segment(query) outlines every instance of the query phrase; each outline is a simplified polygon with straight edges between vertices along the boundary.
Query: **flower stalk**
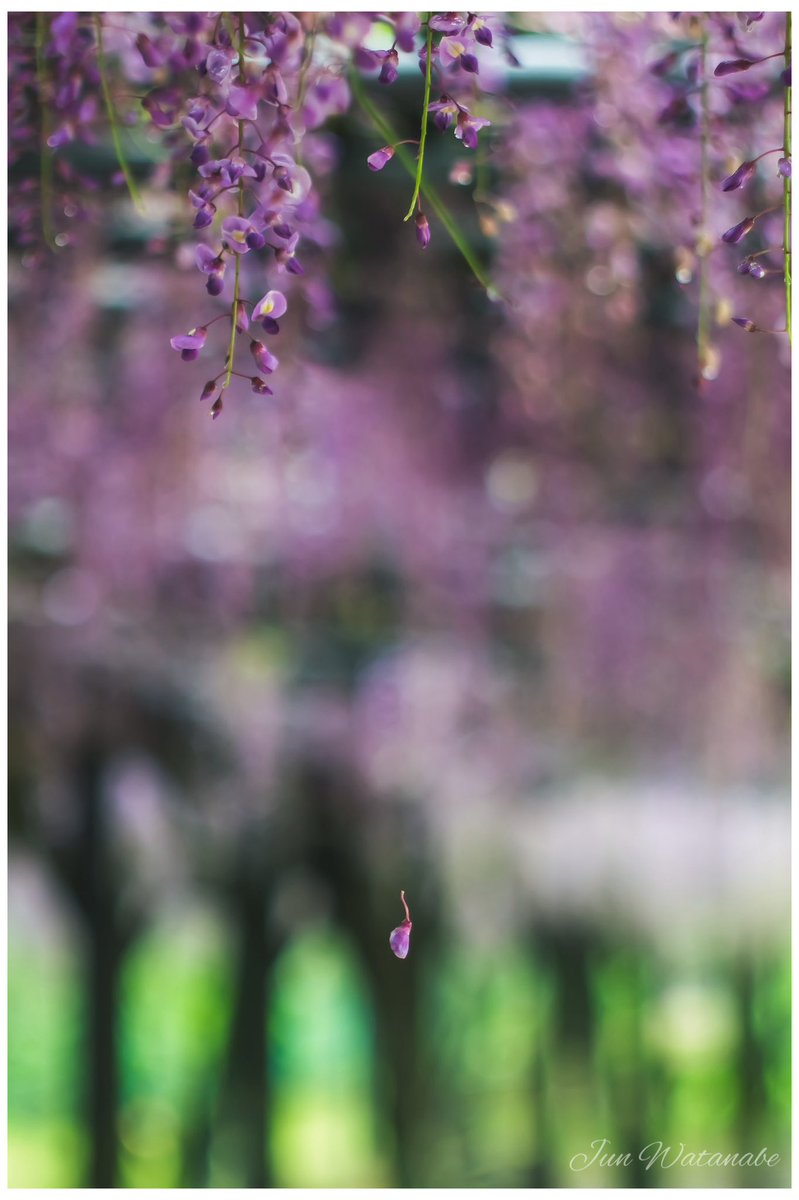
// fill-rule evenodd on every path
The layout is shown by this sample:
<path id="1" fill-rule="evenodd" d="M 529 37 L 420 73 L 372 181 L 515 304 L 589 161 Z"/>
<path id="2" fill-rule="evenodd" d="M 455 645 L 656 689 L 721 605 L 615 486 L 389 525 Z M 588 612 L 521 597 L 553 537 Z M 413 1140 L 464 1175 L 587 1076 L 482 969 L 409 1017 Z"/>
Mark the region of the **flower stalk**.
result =
<path id="1" fill-rule="evenodd" d="M 140 212 L 144 212 L 144 205 L 123 147 L 119 122 L 109 83 L 104 50 L 102 14 L 96 13 L 95 20 L 97 43 L 97 60 L 102 92 L 110 125 L 112 137 L 117 159 L 125 179 L 133 203 Z"/>
<path id="2" fill-rule="evenodd" d="M 422 186 L 425 151 L 427 134 L 432 80 L 432 29 L 430 25 L 430 18 L 432 14 L 428 13 L 426 43 L 426 58 L 425 85 L 419 147 L 414 191 L 408 211 L 404 218 L 406 222 L 412 217 L 416 208 Z"/>
<path id="3" fill-rule="evenodd" d="M 475 277 L 492 299 L 501 299 L 500 295 L 489 279 L 485 270 L 434 187 L 422 180 L 420 192 L 428 202 L 431 209 L 442 223 Z M 399 139 L 399 135 L 368 95 L 357 70 L 350 72 L 352 90 L 362 109 L 386 143 L 396 147 L 395 156 L 411 176 L 415 178 L 416 170 L 413 159 Z"/>

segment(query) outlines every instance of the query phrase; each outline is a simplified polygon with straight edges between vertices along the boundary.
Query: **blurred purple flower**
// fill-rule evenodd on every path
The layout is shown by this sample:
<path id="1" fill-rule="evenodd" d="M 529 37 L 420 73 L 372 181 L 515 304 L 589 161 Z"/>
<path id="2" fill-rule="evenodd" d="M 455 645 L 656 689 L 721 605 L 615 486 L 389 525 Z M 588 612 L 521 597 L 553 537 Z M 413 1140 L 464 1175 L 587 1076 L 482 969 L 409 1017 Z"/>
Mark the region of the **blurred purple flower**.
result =
<path id="1" fill-rule="evenodd" d="M 418 212 L 415 219 L 417 240 L 422 248 L 427 248 L 430 242 L 431 234 L 428 220 L 424 213 Z"/>
<path id="2" fill-rule="evenodd" d="M 450 36 L 460 32 L 464 28 L 465 18 L 461 13 L 455 12 L 433 14 L 429 21 L 430 28 L 447 36 Z"/>
<path id="3" fill-rule="evenodd" d="M 718 77 L 722 77 L 747 70 L 758 61 L 745 58 L 738 58 L 736 59 L 723 61 L 717 65 L 714 71 L 714 76 Z"/>
<path id="4" fill-rule="evenodd" d="M 399 57 L 397 51 L 393 49 L 385 52 L 383 64 L 378 78 L 380 83 L 385 85 L 389 85 L 394 83 L 398 77 L 399 72 L 398 69 Z"/>

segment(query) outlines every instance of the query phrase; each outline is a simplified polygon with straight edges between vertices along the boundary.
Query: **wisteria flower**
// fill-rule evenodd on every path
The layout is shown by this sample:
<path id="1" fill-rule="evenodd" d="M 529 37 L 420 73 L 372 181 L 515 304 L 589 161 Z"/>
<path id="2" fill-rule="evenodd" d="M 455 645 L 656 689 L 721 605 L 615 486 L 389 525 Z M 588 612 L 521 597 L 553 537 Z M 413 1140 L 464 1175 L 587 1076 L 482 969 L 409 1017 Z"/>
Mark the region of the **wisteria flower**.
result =
<path id="1" fill-rule="evenodd" d="M 478 134 L 480 129 L 491 125 L 490 120 L 472 116 L 463 108 L 458 116 L 455 137 L 463 142 L 464 146 L 470 149 L 476 149 L 478 145 Z"/>
<path id="2" fill-rule="evenodd" d="M 477 42 L 484 46 L 493 47 L 493 35 L 487 18 L 473 15 L 469 22 L 470 28 Z"/>
<path id="3" fill-rule="evenodd" d="M 227 112 L 232 116 L 247 120 L 256 120 L 258 113 L 259 94 L 253 87 L 234 86 L 230 88 L 227 100 Z"/>
<path id="4" fill-rule="evenodd" d="M 745 161 L 728 177 L 724 181 L 722 185 L 722 191 L 727 192 L 744 187 L 752 178 L 756 169 L 756 163 L 753 161 Z"/>
<path id="5" fill-rule="evenodd" d="M 277 370 L 280 361 L 261 343 L 253 339 L 250 343 L 250 349 L 258 369 L 265 374 L 270 374 Z"/>
<path id="6" fill-rule="evenodd" d="M 200 271 L 208 276 L 206 288 L 210 295 L 220 295 L 223 289 L 224 275 L 226 264 L 222 254 L 215 254 L 211 248 L 204 244 L 199 244 L 196 249 L 196 262 Z"/>
<path id="7" fill-rule="evenodd" d="M 181 353 L 181 358 L 185 361 L 192 361 L 197 358 L 206 341 L 207 330 L 204 326 L 190 330 L 187 334 L 175 336 L 169 340 L 172 348 Z"/>
<path id="8" fill-rule="evenodd" d="M 389 939 L 390 946 L 395 956 L 401 959 L 407 958 L 410 947 L 410 938 L 412 930 L 412 923 L 404 891 L 401 891 L 400 895 L 406 916 L 404 921 L 391 932 Z"/>
<path id="9" fill-rule="evenodd" d="M 452 68 L 460 68 L 469 73 L 479 74 L 479 64 L 468 37 L 448 37 L 441 40 L 439 47 L 439 59 L 443 65 Z"/>
<path id="10" fill-rule="evenodd" d="M 264 245 L 265 240 L 260 230 L 251 219 L 237 216 L 233 216 L 225 219 L 222 224 L 222 231 L 228 246 L 237 254 L 247 253 L 251 249 L 259 249 Z"/>
<path id="11" fill-rule="evenodd" d="M 746 217 L 746 218 L 733 227 L 725 231 L 722 235 L 722 241 L 728 244 L 733 245 L 738 244 L 743 238 L 749 234 L 754 227 L 756 222 L 754 217 Z"/>
<path id="12" fill-rule="evenodd" d="M 429 112 L 433 113 L 434 117 L 434 122 L 441 132 L 446 132 L 452 125 L 461 110 L 459 105 L 453 100 L 446 96 L 442 96 L 440 100 L 429 104 Z"/>
<path id="13" fill-rule="evenodd" d="M 758 61 L 741 57 L 736 59 L 723 61 L 716 66 L 713 74 L 717 77 L 722 77 L 747 70 Z"/>
<path id="14" fill-rule="evenodd" d="M 429 21 L 430 28 L 447 36 L 449 36 L 459 33 L 463 29 L 465 21 L 463 14 L 455 12 L 433 14 Z"/>
<path id="15" fill-rule="evenodd" d="M 376 172 L 382 170 L 393 157 L 395 153 L 394 148 L 390 146 L 386 146 L 368 156 L 367 163 L 370 169 Z"/>
<path id="16" fill-rule="evenodd" d="M 399 73 L 398 65 L 399 61 L 398 51 L 392 49 L 385 52 L 383 62 L 378 79 L 381 84 L 388 85 L 393 84 L 398 77 Z"/>
<path id="17" fill-rule="evenodd" d="M 264 318 L 276 320 L 284 315 L 287 310 L 287 300 L 282 292 L 275 290 L 270 290 L 260 299 L 253 310 L 252 319 L 257 320 Z"/>

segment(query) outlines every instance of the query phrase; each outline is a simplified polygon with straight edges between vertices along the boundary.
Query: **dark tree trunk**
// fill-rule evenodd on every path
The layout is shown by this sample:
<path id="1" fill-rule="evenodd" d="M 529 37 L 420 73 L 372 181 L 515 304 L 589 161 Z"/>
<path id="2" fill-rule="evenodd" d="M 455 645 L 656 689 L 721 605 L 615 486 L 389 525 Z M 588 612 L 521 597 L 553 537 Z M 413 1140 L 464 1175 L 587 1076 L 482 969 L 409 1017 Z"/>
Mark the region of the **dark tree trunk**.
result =
<path id="1" fill-rule="evenodd" d="M 223 1159 L 241 1180 L 241 1187 L 266 1188 L 274 1186 L 271 1169 L 267 1132 L 269 1109 L 269 1088 L 267 1034 L 268 1009 L 271 995 L 271 977 L 278 950 L 277 941 L 267 928 L 268 887 L 265 883 L 266 865 L 257 848 L 261 840 L 256 837 L 243 846 L 232 900 L 239 934 L 239 947 L 233 1015 L 228 1046 L 227 1068 L 220 1105 L 219 1124 Z"/>

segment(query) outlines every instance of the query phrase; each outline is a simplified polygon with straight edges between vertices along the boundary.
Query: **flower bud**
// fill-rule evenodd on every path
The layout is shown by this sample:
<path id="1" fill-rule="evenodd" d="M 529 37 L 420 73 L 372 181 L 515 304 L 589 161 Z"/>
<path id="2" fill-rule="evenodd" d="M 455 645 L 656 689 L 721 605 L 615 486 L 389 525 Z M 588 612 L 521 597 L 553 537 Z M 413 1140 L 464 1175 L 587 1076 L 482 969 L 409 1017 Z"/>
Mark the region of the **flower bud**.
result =
<path id="1" fill-rule="evenodd" d="M 401 891 L 401 900 L 405 910 L 406 918 L 399 926 L 392 930 L 389 939 L 390 946 L 394 954 L 401 959 L 405 959 L 408 955 L 410 947 L 410 937 L 412 929 L 412 924 L 404 891 Z"/>
<path id="2" fill-rule="evenodd" d="M 427 248 L 430 242 L 431 234 L 428 220 L 424 213 L 418 212 L 415 218 L 417 240 L 422 248 Z"/>
<path id="3" fill-rule="evenodd" d="M 375 172 L 382 170 L 385 166 L 393 157 L 395 153 L 394 148 L 390 146 L 386 146 L 370 155 L 367 159 L 367 163 L 370 169 Z"/>
<path id="4" fill-rule="evenodd" d="M 270 395 L 274 394 L 271 388 L 262 380 L 259 377 L 255 376 L 251 378 L 251 386 L 254 393 L 261 394 L 266 394 Z"/>
<path id="5" fill-rule="evenodd" d="M 781 157 L 778 161 L 778 171 L 780 176 L 787 179 L 791 178 L 791 157 Z"/>
<path id="6" fill-rule="evenodd" d="M 715 77 L 723 77 L 735 73 L 747 70 L 757 61 L 745 58 L 737 58 L 739 59 L 725 60 L 718 64 L 714 71 Z"/>
<path id="7" fill-rule="evenodd" d="M 211 411 L 212 419 L 215 420 L 221 413 L 224 407 L 223 402 L 222 393 L 220 393 L 213 405 L 212 404 Z"/>
<path id="8" fill-rule="evenodd" d="M 386 55 L 378 78 L 380 83 L 386 85 L 393 84 L 398 77 L 399 72 L 398 67 L 399 58 L 396 50 L 390 50 Z"/>
<path id="9" fill-rule="evenodd" d="M 728 244 L 734 245 L 739 243 L 746 236 L 751 232 L 755 225 L 755 217 L 747 217 L 737 225 L 725 231 L 722 235 L 722 241 Z"/>
<path id="10" fill-rule="evenodd" d="M 752 161 L 745 161 L 728 177 L 724 181 L 722 185 L 722 191 L 727 192 L 744 187 L 750 180 L 754 174 L 756 169 L 756 163 Z"/>
<path id="11" fill-rule="evenodd" d="M 732 322 L 739 326 L 747 332 L 753 332 L 757 331 L 757 326 L 751 319 L 740 317 L 733 317 Z"/>
<path id="12" fill-rule="evenodd" d="M 204 401 L 210 398 L 214 393 L 216 386 L 216 380 L 210 380 L 205 384 L 201 394 L 200 400 Z"/>
<path id="13" fill-rule="evenodd" d="M 270 374 L 276 370 L 279 364 L 279 360 L 261 343 L 253 339 L 250 343 L 250 349 L 258 369 L 265 374 Z"/>
<path id="14" fill-rule="evenodd" d="M 242 300 L 238 300 L 236 308 L 236 328 L 239 333 L 244 333 L 249 329 L 250 321 L 246 305 Z"/>

